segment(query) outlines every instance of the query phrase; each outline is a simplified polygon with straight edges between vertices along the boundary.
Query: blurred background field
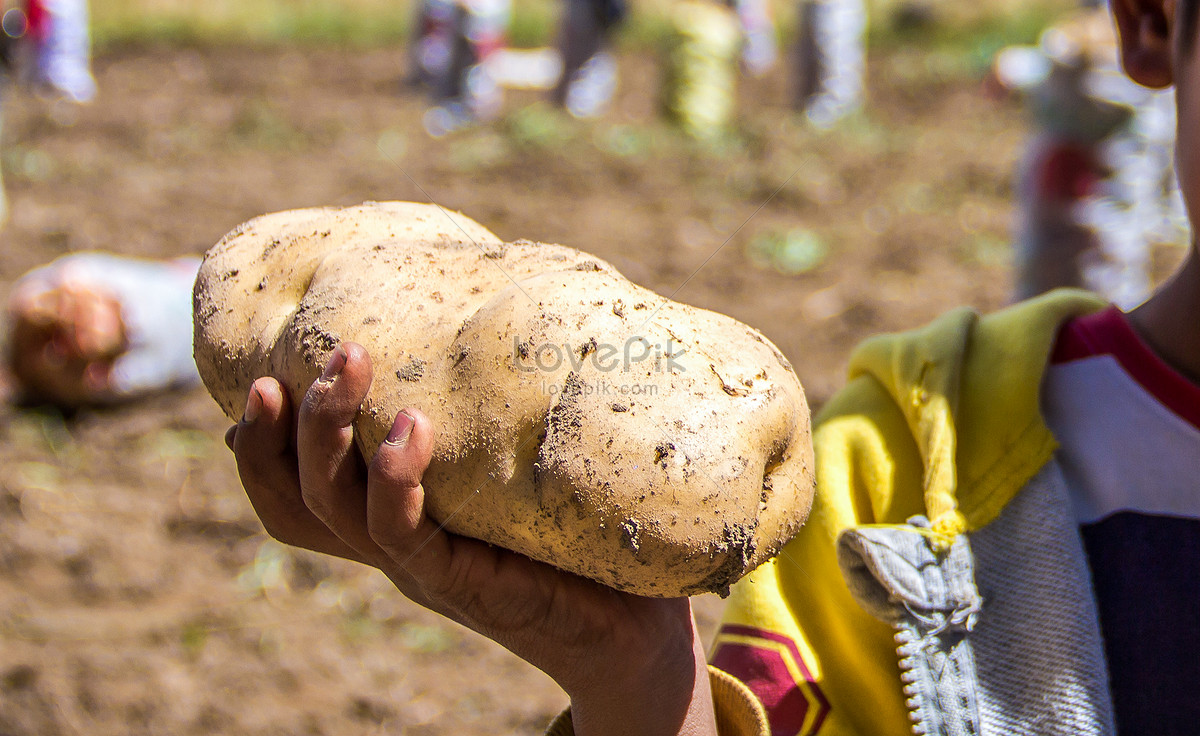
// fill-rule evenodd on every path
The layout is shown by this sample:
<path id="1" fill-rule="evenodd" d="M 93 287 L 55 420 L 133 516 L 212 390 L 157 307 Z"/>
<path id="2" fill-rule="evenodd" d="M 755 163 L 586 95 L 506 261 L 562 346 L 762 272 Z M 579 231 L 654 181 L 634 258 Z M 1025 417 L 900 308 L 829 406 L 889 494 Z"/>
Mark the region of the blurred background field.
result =
<path id="1" fill-rule="evenodd" d="M 1014 169 L 1027 126 L 1018 101 L 986 95 L 983 79 L 990 53 L 1005 43 L 1030 41 L 1061 5 L 1022 0 L 936 5 L 935 22 L 914 29 L 890 23 L 885 7 L 872 16 L 867 110 L 829 132 L 816 132 L 789 110 L 786 72 L 741 82 L 736 130 L 717 146 L 683 140 L 656 120 L 655 28 L 665 0 L 637 6 L 620 55 L 621 84 L 612 111 L 596 121 L 580 122 L 545 107 L 534 93 L 511 94 L 498 122 L 435 141 L 420 128 L 426 99 L 403 85 L 408 6 L 379 0 L 110 0 L 94 5 L 98 99 L 82 109 L 50 106 L 22 94 L 8 96 L 0 153 L 12 214 L 0 237 L 0 298 L 22 272 L 68 251 L 95 249 L 158 257 L 202 252 L 238 223 L 265 211 L 390 199 L 429 201 L 467 213 L 506 239 L 527 238 L 573 245 L 609 260 L 636 282 L 689 303 L 730 314 L 762 330 L 791 359 L 815 406 L 839 387 L 849 350 L 868 334 L 917 326 L 954 305 L 999 308 L 1009 296 Z M 282 548 L 267 539 L 244 497 L 221 437 L 228 423 L 203 390 L 67 417 L 49 410 L 0 409 L 0 675 L 0 735 L 498 734 L 535 733 L 567 702 L 552 682 L 498 648 L 407 603 L 380 577 L 356 566 Z M 518 0 L 517 42 L 545 43 L 555 20 L 554 4 Z M 711 633 L 721 602 L 710 597 L 696 600 L 705 633 Z M 1178 254 L 1164 249 L 1159 269 L 1166 270 Z"/>
<path id="2" fill-rule="evenodd" d="M 414 13 L 411 3 L 380 0 L 211 0 L 201 3 L 184 0 L 112 0 L 92 6 L 95 39 L 102 47 L 131 42 L 248 43 L 264 44 L 321 42 L 367 47 L 399 42 L 406 38 Z M 889 19 L 907 7 L 904 0 L 870 0 L 867 5 L 873 21 L 869 30 L 873 44 L 911 41 L 925 45 L 936 43 L 976 48 L 991 42 L 1031 41 L 1050 18 L 1075 5 L 1067 0 L 991 0 L 987 2 L 925 3 L 926 7 L 936 7 L 937 24 L 920 38 L 908 39 L 909 33 Z M 513 45 L 528 46 L 546 43 L 552 35 L 560 8 L 554 0 L 515 0 L 511 38 Z M 631 4 L 631 20 L 622 35 L 633 45 L 643 45 L 659 36 L 670 0 L 651 0 Z M 773 5 L 782 33 L 789 33 L 795 20 L 794 6 L 778 0 Z"/>

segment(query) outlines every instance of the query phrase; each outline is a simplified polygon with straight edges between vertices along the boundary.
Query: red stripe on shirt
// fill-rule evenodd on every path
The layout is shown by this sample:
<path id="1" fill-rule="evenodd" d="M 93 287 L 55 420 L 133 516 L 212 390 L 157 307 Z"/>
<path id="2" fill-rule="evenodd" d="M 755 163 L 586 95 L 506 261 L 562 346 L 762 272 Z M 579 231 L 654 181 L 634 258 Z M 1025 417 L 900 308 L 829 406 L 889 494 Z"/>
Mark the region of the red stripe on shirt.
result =
<path id="1" fill-rule="evenodd" d="M 1051 360 L 1052 364 L 1060 364 L 1101 355 L 1111 355 L 1133 379 L 1163 405 L 1195 427 L 1200 428 L 1200 385 L 1193 383 L 1162 360 L 1135 332 L 1126 315 L 1114 306 L 1096 313 L 1073 319 L 1062 328 Z"/>

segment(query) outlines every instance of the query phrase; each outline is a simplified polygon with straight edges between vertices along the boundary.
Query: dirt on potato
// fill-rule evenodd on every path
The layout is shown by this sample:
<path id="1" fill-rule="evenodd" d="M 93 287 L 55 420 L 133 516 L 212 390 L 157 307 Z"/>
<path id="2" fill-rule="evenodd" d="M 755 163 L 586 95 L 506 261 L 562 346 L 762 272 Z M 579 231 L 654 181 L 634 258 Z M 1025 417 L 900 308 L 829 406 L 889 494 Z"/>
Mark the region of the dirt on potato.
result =
<path id="1" fill-rule="evenodd" d="M 66 252 L 93 249 L 156 257 L 202 252 L 238 223 L 265 212 L 368 200 L 432 201 L 467 214 L 506 240 L 525 238 L 574 246 L 611 261 L 633 281 L 675 299 L 728 314 L 763 331 L 791 361 L 816 407 L 838 387 L 849 350 L 867 334 L 919 325 L 954 304 L 996 308 L 1007 300 L 1011 175 L 1025 128 L 1019 104 L 984 96 L 978 75 L 953 58 L 926 57 L 909 48 L 872 55 L 869 113 L 832 132 L 816 132 L 789 113 L 785 72 L 742 83 L 738 136 L 719 150 L 689 145 L 654 122 L 657 70 L 652 55 L 625 55 L 616 107 L 598 122 L 581 123 L 550 113 L 529 92 L 509 96 L 505 119 L 476 131 L 434 141 L 421 130 L 424 98 L 404 85 L 404 51 L 137 48 L 106 52 L 95 61 L 100 96 L 84 108 L 57 107 L 15 93 L 8 97 L 0 152 L 12 213 L 0 236 L 0 297 L 22 272 Z M 359 566 L 285 548 L 268 539 L 244 496 L 222 436 L 229 423 L 202 388 L 118 408 L 75 413 L 7 407 L 0 412 L 0 735 L 172 735 L 536 734 L 567 700 L 548 678 L 495 645 L 409 603 L 380 575 Z M 706 637 L 712 632 L 721 601 L 709 596 L 695 601 Z"/>

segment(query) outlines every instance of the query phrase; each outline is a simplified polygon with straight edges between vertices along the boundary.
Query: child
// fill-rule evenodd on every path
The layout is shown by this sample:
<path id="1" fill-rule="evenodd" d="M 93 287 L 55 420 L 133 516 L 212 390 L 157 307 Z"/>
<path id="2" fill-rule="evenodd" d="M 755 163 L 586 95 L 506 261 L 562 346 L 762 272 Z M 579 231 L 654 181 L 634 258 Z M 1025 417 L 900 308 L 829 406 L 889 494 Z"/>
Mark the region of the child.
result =
<path id="1" fill-rule="evenodd" d="M 8 361 L 20 398 L 29 401 L 44 401 L 68 408 L 130 400 L 156 391 L 197 384 L 199 380 L 191 354 L 191 290 L 199 263 L 194 257 L 159 263 L 98 253 L 68 255 L 24 275 L 14 286 L 8 302 L 9 345 Z"/>
<path id="2" fill-rule="evenodd" d="M 624 734 L 933 734 L 1193 733 L 1200 719 L 1200 630 L 1195 621 L 1200 578 L 1200 251 L 1194 241 L 1179 272 L 1128 316 L 1083 291 L 1057 292 L 986 318 L 956 310 L 921 331 L 868 341 L 852 358 L 850 384 L 822 410 L 814 433 L 818 494 L 808 523 L 778 557 L 736 585 L 711 657 L 718 668 L 707 669 L 687 600 L 649 600 L 624 595 L 441 529 L 423 514 L 421 477 L 430 460 L 435 428 L 417 410 L 402 411 L 366 471 L 353 451 L 349 427 L 370 382 L 370 358 L 354 343 L 339 348 L 306 396 L 294 445 L 292 402 L 273 379 L 258 379 L 249 394 L 244 419 L 228 434 L 249 496 L 269 532 L 284 541 L 381 567 L 405 595 L 498 641 L 555 678 L 571 698 L 571 710 L 552 725 L 553 733 Z M 1113 0 L 1126 69 L 1135 80 L 1157 87 L 1178 83 L 1178 171 L 1191 216 L 1200 206 L 1200 74 L 1195 0 Z"/>

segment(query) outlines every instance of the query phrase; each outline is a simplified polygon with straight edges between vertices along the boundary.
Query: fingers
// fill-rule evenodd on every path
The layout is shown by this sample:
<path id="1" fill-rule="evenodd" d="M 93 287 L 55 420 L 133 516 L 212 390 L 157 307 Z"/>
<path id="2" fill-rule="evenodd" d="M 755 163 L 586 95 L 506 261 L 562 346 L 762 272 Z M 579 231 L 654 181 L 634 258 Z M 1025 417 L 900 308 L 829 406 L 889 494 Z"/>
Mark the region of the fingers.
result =
<path id="1" fill-rule="evenodd" d="M 372 381 L 372 363 L 364 348 L 354 343 L 345 343 L 334 351 L 322 376 L 310 387 L 301 406 L 297 434 L 299 481 L 304 503 L 334 534 L 373 564 L 381 562 L 382 555 L 369 536 L 365 520 L 367 496 L 365 469 L 354 442 L 353 424 Z"/>
<path id="2" fill-rule="evenodd" d="M 392 573 L 398 573 L 413 579 L 427 591 L 436 595 L 440 588 L 449 587 L 456 577 L 453 559 L 455 539 L 426 515 L 422 478 L 430 462 L 434 441 L 434 432 L 430 421 L 420 410 L 409 408 L 398 414 L 386 441 L 378 449 L 368 471 L 367 522 L 371 538 L 388 556 Z"/>
<path id="3" fill-rule="evenodd" d="M 416 580 L 424 591 L 435 592 L 450 588 L 458 576 L 452 558 L 455 540 L 425 515 L 421 480 L 432 455 L 434 432 L 428 417 L 412 408 L 397 415 L 392 431 L 376 453 L 368 474 L 355 444 L 353 425 L 372 380 L 372 364 L 364 348 L 354 343 L 345 343 L 333 353 L 322 376 L 308 389 L 300 409 L 294 436 L 291 430 L 291 406 L 285 391 L 274 379 L 261 378 L 252 387 L 243 420 L 225 436 L 237 458 L 240 473 L 252 504 L 272 536 L 287 543 L 380 566 L 409 591 Z"/>
<path id="4" fill-rule="evenodd" d="M 234 452 L 239 474 L 253 508 L 272 537 L 284 543 L 357 561 L 363 561 L 362 556 L 333 533 L 308 508 L 303 500 L 293 441 L 291 402 L 280 384 L 272 378 L 260 378 L 252 384 L 243 418 L 226 435 L 226 442 Z"/>

